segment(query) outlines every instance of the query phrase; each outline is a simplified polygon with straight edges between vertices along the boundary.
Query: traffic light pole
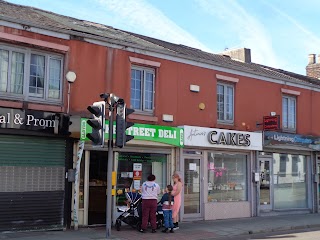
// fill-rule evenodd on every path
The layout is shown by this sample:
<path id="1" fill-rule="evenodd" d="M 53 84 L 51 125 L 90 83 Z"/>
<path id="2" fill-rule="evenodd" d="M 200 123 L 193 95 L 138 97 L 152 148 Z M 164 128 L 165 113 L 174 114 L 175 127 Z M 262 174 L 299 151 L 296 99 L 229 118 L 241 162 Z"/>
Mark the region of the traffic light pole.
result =
<path id="1" fill-rule="evenodd" d="M 108 105 L 109 114 L 109 118 L 108 151 L 107 167 L 106 171 L 107 175 L 106 177 L 107 183 L 106 196 L 106 237 L 107 239 L 111 238 L 112 214 L 112 182 L 113 160 L 113 123 L 115 108 L 117 108 L 117 117 L 116 119 L 117 123 L 116 142 L 116 146 L 123 147 L 127 141 L 133 139 L 133 136 L 127 136 L 125 133 L 126 128 L 132 126 L 132 123 L 127 123 L 125 119 L 127 115 L 128 115 L 135 111 L 131 109 L 126 109 L 124 100 L 118 97 L 112 93 L 103 93 L 99 96 L 104 99 L 104 101 L 96 102 L 92 105 L 87 108 L 93 115 L 93 119 L 87 120 L 88 125 L 92 127 L 92 133 L 85 134 L 92 142 L 93 146 L 99 147 L 103 148 L 105 139 L 104 140 L 105 128 L 105 115 L 106 106 Z M 126 114 L 126 110 L 128 111 Z"/>
<path id="2" fill-rule="evenodd" d="M 113 120 L 114 108 L 114 104 L 111 103 L 109 106 L 109 128 L 108 149 L 108 154 L 107 175 L 107 188 L 106 209 L 106 239 L 110 238 L 111 234 L 112 211 L 112 180 L 113 160 Z"/>

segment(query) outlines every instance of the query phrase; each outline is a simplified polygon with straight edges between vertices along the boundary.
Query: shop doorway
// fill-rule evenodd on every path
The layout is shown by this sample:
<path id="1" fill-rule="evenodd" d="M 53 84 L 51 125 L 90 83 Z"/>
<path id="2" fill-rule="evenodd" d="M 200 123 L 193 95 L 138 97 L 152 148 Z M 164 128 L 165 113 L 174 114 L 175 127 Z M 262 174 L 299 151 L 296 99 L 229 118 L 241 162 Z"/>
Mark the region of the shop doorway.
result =
<path id="1" fill-rule="evenodd" d="M 272 193 L 271 189 L 272 185 L 272 164 L 272 158 L 259 158 L 260 179 L 260 210 L 263 211 L 271 211 L 272 209 Z"/>
<path id="2" fill-rule="evenodd" d="M 189 157 L 184 159 L 184 218 L 198 218 L 202 217 L 202 198 L 201 194 L 202 184 L 202 173 L 201 158 L 191 158 Z"/>
<path id="3" fill-rule="evenodd" d="M 88 224 L 93 225 L 106 224 L 106 197 L 107 175 L 107 164 L 108 162 L 107 157 L 108 151 L 90 151 L 89 184 L 89 197 L 88 220 Z"/>

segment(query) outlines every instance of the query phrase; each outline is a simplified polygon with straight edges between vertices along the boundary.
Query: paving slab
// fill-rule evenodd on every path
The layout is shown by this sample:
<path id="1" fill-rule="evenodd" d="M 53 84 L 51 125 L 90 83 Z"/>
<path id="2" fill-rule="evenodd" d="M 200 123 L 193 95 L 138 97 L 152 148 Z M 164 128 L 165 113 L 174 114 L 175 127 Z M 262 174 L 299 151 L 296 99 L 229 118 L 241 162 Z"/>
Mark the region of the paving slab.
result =
<path id="1" fill-rule="evenodd" d="M 151 233 L 151 228 L 145 233 L 141 233 L 129 226 L 122 226 L 120 231 L 112 230 L 112 235 L 110 239 L 119 240 L 145 239 L 148 240 L 152 239 L 157 240 L 195 240 L 214 239 L 224 237 L 230 237 L 230 239 L 235 239 L 234 236 L 241 235 L 246 235 L 260 233 L 277 232 L 277 231 L 297 229 L 320 228 L 320 214 L 301 214 L 297 215 L 275 216 L 249 218 L 243 219 L 235 219 L 208 221 L 204 221 L 184 222 L 180 224 L 180 229 L 175 231 L 174 233 L 163 233 L 159 229 L 157 233 Z M 73 230 L 57 231 L 29 232 L 14 232 L 0 233 L 0 240 L 8 240 L 12 239 L 23 240 L 100 240 L 105 239 L 105 227 L 99 227 L 97 228 L 81 228 L 77 231 Z"/>

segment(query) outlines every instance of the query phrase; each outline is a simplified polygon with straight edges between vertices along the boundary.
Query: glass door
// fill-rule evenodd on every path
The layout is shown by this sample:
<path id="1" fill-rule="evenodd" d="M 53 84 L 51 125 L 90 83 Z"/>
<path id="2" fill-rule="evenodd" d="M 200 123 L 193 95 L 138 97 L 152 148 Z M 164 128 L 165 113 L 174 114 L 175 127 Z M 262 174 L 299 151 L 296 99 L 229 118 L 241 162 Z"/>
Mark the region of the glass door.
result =
<path id="1" fill-rule="evenodd" d="M 272 182 L 271 175 L 271 159 L 264 159 L 260 158 L 259 160 L 260 174 L 260 210 L 265 211 L 271 210 L 271 180 Z"/>
<path id="2" fill-rule="evenodd" d="M 184 161 L 184 216 L 185 218 L 190 217 L 201 217 L 201 189 L 202 189 L 201 185 L 203 181 L 201 171 L 201 159 L 199 158 L 185 158 Z"/>

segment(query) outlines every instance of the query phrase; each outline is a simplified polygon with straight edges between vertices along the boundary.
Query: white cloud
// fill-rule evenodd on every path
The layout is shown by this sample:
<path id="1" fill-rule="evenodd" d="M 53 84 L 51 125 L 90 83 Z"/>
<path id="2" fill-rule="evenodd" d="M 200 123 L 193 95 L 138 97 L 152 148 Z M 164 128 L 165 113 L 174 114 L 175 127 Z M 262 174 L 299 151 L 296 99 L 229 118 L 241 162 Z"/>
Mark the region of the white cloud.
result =
<path id="1" fill-rule="evenodd" d="M 187 45 L 188 46 L 201 49 L 205 51 L 210 51 L 210 49 L 208 48 L 189 33 L 180 27 L 167 17 L 160 11 L 156 8 L 150 4 L 143 0 L 135 1 L 137 0 L 96 0 L 107 10 L 112 12 L 117 19 L 117 21 L 130 28 L 130 31 L 138 33 L 163 40 L 170 42 Z"/>
<path id="2" fill-rule="evenodd" d="M 213 16 L 219 18 L 233 30 L 236 36 L 235 37 L 240 39 L 242 47 L 246 47 L 252 49 L 252 61 L 255 62 L 260 63 L 271 66 L 278 67 L 286 64 L 279 59 L 276 55 L 272 46 L 272 41 L 262 23 L 253 16 L 248 13 L 244 8 L 237 3 L 237 1 L 231 0 L 216 1 L 206 0 L 195 0 L 204 11 Z"/>
<path id="3" fill-rule="evenodd" d="M 317 49 L 319 49 L 320 43 L 320 38 L 310 31 L 296 20 L 292 17 L 283 11 L 266 1 L 263 1 L 263 3 L 267 5 L 281 16 L 291 23 L 295 28 L 299 30 L 299 32 L 305 36 L 302 43 L 307 51 L 311 51 Z"/>

